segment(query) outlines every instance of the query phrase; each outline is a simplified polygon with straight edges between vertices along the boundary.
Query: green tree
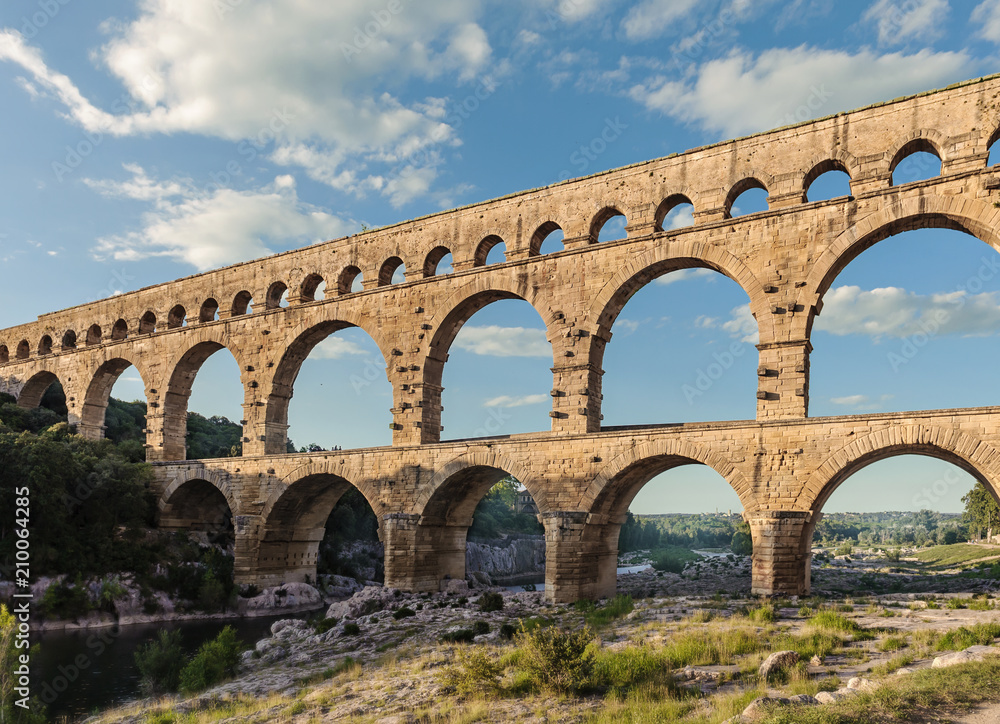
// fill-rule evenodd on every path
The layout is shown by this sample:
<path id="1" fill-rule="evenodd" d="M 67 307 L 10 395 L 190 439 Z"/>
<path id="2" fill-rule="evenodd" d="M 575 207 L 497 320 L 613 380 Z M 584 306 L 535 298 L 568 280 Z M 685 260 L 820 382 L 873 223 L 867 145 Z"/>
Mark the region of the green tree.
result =
<path id="1" fill-rule="evenodd" d="M 992 529 L 1000 523 L 1000 509 L 993 494 L 986 488 L 982 482 L 977 482 L 971 491 L 962 498 L 965 505 L 965 510 L 963 514 L 963 521 L 972 529 L 976 531 L 977 537 L 984 532 L 988 535 L 992 535 Z"/>
<path id="2" fill-rule="evenodd" d="M 744 556 L 752 555 L 753 551 L 753 547 L 751 531 L 748 523 L 742 522 L 738 527 L 731 540 L 731 547 L 734 554 Z"/>

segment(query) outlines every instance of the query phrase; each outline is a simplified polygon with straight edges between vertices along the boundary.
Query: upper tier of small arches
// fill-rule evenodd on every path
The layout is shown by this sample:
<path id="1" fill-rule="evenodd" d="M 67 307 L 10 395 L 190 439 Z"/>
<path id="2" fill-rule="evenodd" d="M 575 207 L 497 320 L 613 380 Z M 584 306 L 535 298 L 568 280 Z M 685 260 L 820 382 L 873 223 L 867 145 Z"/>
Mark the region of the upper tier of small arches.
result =
<path id="1" fill-rule="evenodd" d="M 408 250 L 399 245 L 383 257 L 358 261 L 359 250 L 353 250 L 352 261 L 335 264 L 335 253 L 318 268 L 268 282 L 266 287 L 252 291 L 241 286 L 227 292 L 217 290 L 212 295 L 173 304 L 168 310 L 137 309 L 133 318 L 106 319 L 92 324 L 86 329 L 48 329 L 36 339 L 0 340 L 0 364 L 77 349 L 80 345 L 91 346 L 184 327 L 338 297 L 400 283 L 413 282 L 494 263 L 521 260 L 543 255 L 542 245 L 552 234 L 570 229 L 583 230 L 573 238 L 563 238 L 566 250 L 600 242 L 602 229 L 615 217 L 624 217 L 626 239 L 653 233 L 682 233 L 686 228 L 733 217 L 737 200 L 748 191 L 760 188 L 767 196 L 767 209 L 772 208 L 771 193 L 779 185 L 767 172 L 748 170 L 724 195 L 721 208 L 711 195 L 690 189 L 675 190 L 648 204 L 625 203 L 624 198 L 607 201 L 588 219 L 545 219 L 530 226 L 522 239 L 504 238 L 503 232 L 483 233 L 473 244 L 432 238 Z M 858 179 L 893 186 L 895 169 L 912 156 L 936 157 L 940 165 L 917 165 L 939 175 L 946 164 L 955 160 L 947 151 L 952 145 L 935 130 L 912 133 L 883 155 L 881 163 L 865 165 L 845 151 L 812 161 L 791 194 L 786 189 L 780 206 L 824 200 L 810 198 L 809 193 L 818 179 L 829 172 L 846 175 L 851 196 Z M 665 226 L 667 217 L 681 207 L 688 209 L 691 217 L 684 224 Z M 1000 137 L 1000 127 L 988 139 L 986 147 L 973 149 L 986 165 L 990 148 Z M 453 257 L 450 269 L 444 269 L 443 259 Z M 195 310 L 190 319 L 187 309 Z M 264 302 L 255 305 L 257 296 Z M 497 251 L 505 252 L 500 260 Z"/>

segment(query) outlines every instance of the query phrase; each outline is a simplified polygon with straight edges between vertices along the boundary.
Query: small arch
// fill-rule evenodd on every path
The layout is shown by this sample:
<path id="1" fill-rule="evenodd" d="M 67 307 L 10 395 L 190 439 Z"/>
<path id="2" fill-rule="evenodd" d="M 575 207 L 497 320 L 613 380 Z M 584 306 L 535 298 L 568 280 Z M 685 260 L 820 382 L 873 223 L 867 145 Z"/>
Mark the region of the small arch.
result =
<path id="1" fill-rule="evenodd" d="M 288 289 L 285 283 L 278 281 L 271 284 L 267 292 L 265 300 L 265 306 L 267 310 L 275 309 L 287 306 L 287 302 L 285 296 Z"/>
<path id="2" fill-rule="evenodd" d="M 56 375 L 49 371 L 41 371 L 36 373 L 28 379 L 22 388 L 18 396 L 17 403 L 18 406 L 25 409 L 33 409 L 40 406 L 44 395 L 53 384 L 61 385 L 60 381 Z"/>
<path id="3" fill-rule="evenodd" d="M 74 330 L 68 330 L 64 333 L 61 344 L 63 349 L 74 349 L 77 345 L 77 336 Z"/>
<path id="4" fill-rule="evenodd" d="M 446 257 L 451 256 L 451 251 L 446 247 L 442 246 L 438 246 L 430 251 L 425 260 L 423 270 L 423 274 L 424 278 L 429 278 L 438 274 L 442 262 Z"/>
<path id="5" fill-rule="evenodd" d="M 46 334 L 40 339 L 38 347 L 38 355 L 47 355 L 52 353 L 52 344 L 53 344 L 51 336 Z"/>
<path id="6" fill-rule="evenodd" d="M 363 278 L 361 270 L 356 266 L 352 265 L 345 268 L 338 277 L 338 295 L 344 295 L 363 290 L 362 282 Z"/>
<path id="7" fill-rule="evenodd" d="M 693 225 L 693 213 L 694 207 L 692 202 L 686 195 L 678 193 L 670 195 L 662 201 L 658 207 L 654 216 L 654 230 L 660 232 Z"/>
<path id="8" fill-rule="evenodd" d="M 114 341 L 118 341 L 126 339 L 128 335 L 128 327 L 126 321 L 123 319 L 119 319 L 113 324 L 111 338 Z"/>
<path id="9" fill-rule="evenodd" d="M 851 178 L 850 173 L 845 164 L 840 159 L 827 159 L 815 165 L 805 176 L 803 182 L 803 197 L 806 202 L 811 202 L 831 199 L 851 195 Z M 813 188 L 817 180 L 820 184 Z"/>
<path id="10" fill-rule="evenodd" d="M 230 497 L 214 483 L 204 479 L 195 478 L 185 481 L 175 488 L 166 491 L 160 505 L 157 524 L 160 529 L 172 531 L 197 531 L 207 534 L 209 542 L 221 545 L 226 550 L 233 545 L 235 537 L 233 522 L 233 506 Z"/>
<path id="11" fill-rule="evenodd" d="M 543 254 L 542 248 L 546 241 L 553 245 L 557 240 L 561 247 L 562 238 L 555 239 L 554 235 L 559 235 L 562 231 L 561 227 L 555 221 L 547 221 L 539 226 L 532 236 L 529 245 L 529 256 L 537 256 Z M 561 250 L 552 248 L 546 253 Z"/>
<path id="12" fill-rule="evenodd" d="M 397 256 L 393 256 L 386 260 L 382 265 L 379 271 L 378 278 L 378 286 L 386 286 L 405 281 L 405 265 L 401 258 Z"/>
<path id="13" fill-rule="evenodd" d="M 0 364 L 9 362 L 10 357 L 8 347 L 5 345 L 0 345 Z"/>
<path id="14" fill-rule="evenodd" d="M 83 400 L 83 406 L 81 414 L 81 421 L 84 427 L 92 431 L 97 431 L 96 436 L 103 437 L 106 421 L 106 412 L 112 390 L 118 380 L 124 371 L 132 367 L 142 380 L 142 374 L 138 369 L 133 367 L 132 361 L 120 357 L 116 357 L 101 364 L 93 374 L 87 387 Z"/>
<path id="15" fill-rule="evenodd" d="M 30 343 L 25 339 L 18 344 L 16 351 L 16 359 L 27 359 L 30 355 Z"/>
<path id="16" fill-rule="evenodd" d="M 102 328 L 97 324 L 93 324 L 88 330 L 86 338 L 86 345 L 90 346 L 102 343 Z"/>
<path id="17" fill-rule="evenodd" d="M 168 330 L 182 327 L 186 325 L 186 309 L 181 305 L 177 305 L 172 308 L 168 314 L 167 325 Z"/>
<path id="18" fill-rule="evenodd" d="M 1000 163 L 1000 146 L 996 142 L 1000 137 L 1000 125 L 993 132 L 989 138 L 987 144 L 988 155 L 987 162 L 987 166 L 990 167 Z"/>
<path id="19" fill-rule="evenodd" d="M 732 187 L 727 196 L 724 207 L 725 218 L 733 218 L 733 212 L 734 208 L 739 208 L 736 203 L 746 192 L 756 190 L 762 190 L 765 194 L 765 204 L 767 199 L 766 195 L 769 194 L 767 187 L 759 179 L 752 177 L 747 177 L 738 182 Z M 767 209 L 751 209 L 747 211 L 740 210 L 737 215 L 740 216 L 758 212 Z"/>
<path id="20" fill-rule="evenodd" d="M 202 304 L 199 313 L 199 323 L 205 323 L 214 321 L 218 318 L 217 314 L 219 307 L 218 302 L 213 298 L 207 298 Z"/>
<path id="21" fill-rule="evenodd" d="M 618 217 L 622 217 L 623 223 L 621 231 L 624 232 L 624 224 L 628 224 L 624 213 L 614 206 L 606 206 L 599 211 L 592 220 L 590 227 L 590 239 L 591 243 L 597 243 L 607 241 L 612 241 L 625 238 L 624 234 L 613 239 L 608 237 L 609 235 L 605 229 L 610 221 Z"/>
<path id="22" fill-rule="evenodd" d="M 492 250 L 499 245 L 505 245 L 504 239 L 497 235 L 489 235 L 480 242 L 476 249 L 474 257 L 474 267 L 486 266 L 488 258 Z M 503 260 L 506 261 L 506 253 Z M 495 263 L 502 263 L 500 262 L 492 262 Z"/>
<path id="23" fill-rule="evenodd" d="M 234 298 L 231 309 L 231 316 L 241 316 L 252 312 L 252 295 L 249 291 L 243 290 L 238 293 Z"/>
<path id="24" fill-rule="evenodd" d="M 326 297 L 320 290 L 320 286 L 324 284 L 324 280 L 322 276 L 315 273 L 311 273 L 305 277 L 300 286 L 299 297 L 301 302 L 314 301 Z M 321 296 L 317 296 L 318 291 Z"/>
<path id="25" fill-rule="evenodd" d="M 910 140 L 903 144 L 894 155 L 890 164 L 891 184 L 895 186 L 936 177 L 940 175 L 942 158 L 941 154 L 936 144 L 930 139 L 923 137 L 918 137 Z"/>
<path id="26" fill-rule="evenodd" d="M 147 334 L 155 332 L 156 326 L 156 315 L 150 310 L 145 312 L 141 318 L 140 318 L 138 330 L 140 334 Z"/>

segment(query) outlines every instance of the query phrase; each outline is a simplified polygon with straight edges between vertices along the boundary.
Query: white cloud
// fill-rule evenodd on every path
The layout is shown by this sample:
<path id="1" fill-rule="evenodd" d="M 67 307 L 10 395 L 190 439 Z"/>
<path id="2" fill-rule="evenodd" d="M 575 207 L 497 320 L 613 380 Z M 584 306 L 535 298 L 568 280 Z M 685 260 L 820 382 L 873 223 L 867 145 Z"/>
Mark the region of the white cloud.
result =
<path id="1" fill-rule="evenodd" d="M 310 357 L 320 359 L 340 359 L 351 356 L 367 355 L 366 351 L 354 342 L 350 340 L 335 335 L 331 335 L 316 345 L 310 354 Z"/>
<path id="2" fill-rule="evenodd" d="M 504 395 L 486 400 L 483 404 L 484 407 L 501 407 L 508 408 L 525 406 L 530 405 L 542 404 L 548 400 L 550 396 L 543 394 L 533 394 L 535 395 L 515 396 L 510 396 Z"/>
<path id="3" fill-rule="evenodd" d="M 132 173 L 132 179 L 121 181 L 84 179 L 87 185 L 108 197 L 148 202 L 152 208 L 142 214 L 142 230 L 100 238 L 94 251 L 97 257 L 126 261 L 155 257 L 163 257 L 187 263 L 204 270 L 272 253 L 267 243 L 271 242 L 285 248 L 303 245 L 340 236 L 350 230 L 348 224 L 316 207 L 298 200 L 294 178 L 286 175 L 276 177 L 273 183 L 256 190 L 240 191 L 224 188 L 209 190 L 197 189 L 189 179 L 164 182 L 153 179 L 138 165 L 127 165 L 126 169 Z"/>
<path id="4" fill-rule="evenodd" d="M 614 322 L 615 333 L 621 332 L 624 336 L 633 333 L 637 330 L 642 323 L 639 321 L 619 318 Z"/>
<path id="5" fill-rule="evenodd" d="M 1000 1 L 996 0 L 985 0 L 973 10 L 969 21 L 980 26 L 977 33 L 978 37 L 1000 44 Z"/>
<path id="6" fill-rule="evenodd" d="M 489 326 L 466 326 L 461 329 L 454 342 L 458 348 L 478 355 L 502 357 L 552 357 L 552 348 L 546 338 L 544 330 L 519 327 L 503 327 L 491 325 Z"/>
<path id="7" fill-rule="evenodd" d="M 693 213 L 693 206 L 687 204 L 683 204 L 670 212 L 664 220 L 666 222 L 664 230 L 669 231 L 690 226 L 694 224 Z"/>
<path id="8" fill-rule="evenodd" d="M 864 23 L 877 23 L 879 43 L 885 45 L 894 45 L 903 43 L 911 39 L 929 39 L 937 36 L 949 10 L 948 0 L 878 0 L 861 16 Z"/>
<path id="9" fill-rule="evenodd" d="M 856 409 L 875 409 L 894 397 L 890 394 L 884 394 L 875 399 L 863 394 L 856 394 L 840 397 L 829 398 L 831 403 Z"/>
<path id="10" fill-rule="evenodd" d="M 260 154 L 271 148 L 277 162 L 301 165 L 314 178 L 337 188 L 362 191 L 387 189 L 386 171 L 420 149 L 456 141 L 454 129 L 445 120 L 443 99 L 402 98 L 409 87 L 450 74 L 466 82 L 491 65 L 492 53 L 486 34 L 475 21 L 480 3 L 450 0 L 421 4 L 399 3 L 400 12 L 392 13 L 384 0 L 343 0 L 333 3 L 275 0 L 265 3 L 226 4 L 196 0 L 142 0 L 135 20 L 103 24 L 109 40 L 91 55 L 126 89 L 120 98 L 101 109 L 82 94 L 71 78 L 48 66 L 42 54 L 13 29 L 0 30 L 0 59 L 20 65 L 30 78 L 18 82 L 31 93 L 52 95 L 65 109 L 65 116 L 89 131 L 120 136 L 184 132 L 236 141 L 253 138 Z"/>
<path id="11" fill-rule="evenodd" d="M 622 22 L 622 27 L 627 38 L 631 40 L 646 40 L 660 36 L 672 25 L 686 17 L 693 10 L 700 5 L 699 0 L 644 0 L 638 4 L 632 7 Z"/>
<path id="12" fill-rule="evenodd" d="M 615 0 L 555 0 L 554 4 L 556 12 L 560 19 L 572 23 L 582 20 L 600 12 L 612 4 Z"/>
<path id="13" fill-rule="evenodd" d="M 697 268 L 686 268 L 673 271 L 656 278 L 653 282 L 664 287 L 681 281 L 685 281 L 702 278 L 712 278 L 718 273 L 711 269 L 701 267 Z"/>
<path id="14" fill-rule="evenodd" d="M 843 51 L 812 48 L 804 45 L 793 49 L 769 49 L 756 56 L 736 49 L 726 57 L 701 64 L 690 80 L 677 80 L 665 75 L 657 75 L 629 89 L 630 97 L 652 110 L 657 110 L 680 121 L 700 125 L 733 137 L 830 114 L 875 102 L 944 85 L 969 75 L 973 66 L 966 52 L 934 52 L 926 49 L 910 55 L 895 53 L 879 55 L 866 48 L 853 54 Z"/>

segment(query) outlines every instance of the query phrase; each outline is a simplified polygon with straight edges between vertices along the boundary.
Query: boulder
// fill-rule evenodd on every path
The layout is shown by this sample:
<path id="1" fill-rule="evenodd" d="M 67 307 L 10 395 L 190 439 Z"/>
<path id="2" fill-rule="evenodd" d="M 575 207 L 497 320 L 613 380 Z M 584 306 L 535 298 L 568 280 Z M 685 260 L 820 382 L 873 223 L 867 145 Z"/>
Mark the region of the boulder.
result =
<path id="1" fill-rule="evenodd" d="M 821 704 L 831 704 L 857 695 L 859 691 L 855 689 L 842 688 L 832 692 L 823 691 L 817 694 L 815 698 Z"/>
<path id="2" fill-rule="evenodd" d="M 340 601 L 332 604 L 327 611 L 326 618 L 353 619 L 386 609 L 390 603 L 398 600 L 399 592 L 395 589 L 385 588 L 378 586 L 371 586 L 363 589 L 344 601 Z"/>
<path id="3" fill-rule="evenodd" d="M 773 697 L 763 696 L 754 700 L 745 708 L 741 714 L 741 721 L 750 723 L 760 721 L 766 718 L 769 709 L 776 705 L 788 705 L 791 701 L 786 698 Z"/>
<path id="4" fill-rule="evenodd" d="M 296 582 L 284 584 L 280 586 L 266 588 L 254 598 L 240 599 L 238 608 L 241 612 L 250 617 L 268 615 L 277 612 L 294 612 L 312 610 L 322 605 L 323 600 L 319 591 L 311 585 Z"/>
<path id="5" fill-rule="evenodd" d="M 982 654 L 976 653 L 970 653 L 967 651 L 959 651 L 940 656 L 935 658 L 932 663 L 932 668 L 943 668 L 955 665 L 984 660 Z"/>
<path id="6" fill-rule="evenodd" d="M 818 705 L 820 702 L 814 697 L 804 694 L 800 694 L 789 697 L 789 702 L 794 705 L 809 705 L 807 706 Z"/>
<path id="7" fill-rule="evenodd" d="M 758 674 L 762 679 L 766 680 L 780 671 L 796 664 L 799 660 L 799 654 L 794 651 L 781 651 L 770 654 L 760 666 L 758 670 Z"/>
<path id="8" fill-rule="evenodd" d="M 860 691 L 867 691 L 878 687 L 875 683 L 863 677 L 852 677 L 847 684 L 847 688 L 850 689 Z"/>
<path id="9" fill-rule="evenodd" d="M 810 665 L 816 667 L 822 666 L 824 662 L 822 657 L 818 655 L 814 655 L 810 660 Z"/>

